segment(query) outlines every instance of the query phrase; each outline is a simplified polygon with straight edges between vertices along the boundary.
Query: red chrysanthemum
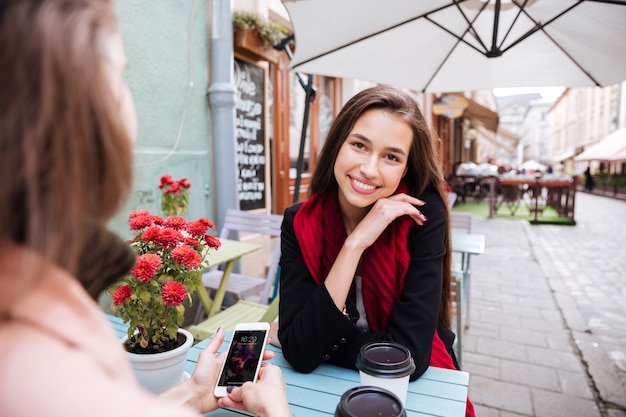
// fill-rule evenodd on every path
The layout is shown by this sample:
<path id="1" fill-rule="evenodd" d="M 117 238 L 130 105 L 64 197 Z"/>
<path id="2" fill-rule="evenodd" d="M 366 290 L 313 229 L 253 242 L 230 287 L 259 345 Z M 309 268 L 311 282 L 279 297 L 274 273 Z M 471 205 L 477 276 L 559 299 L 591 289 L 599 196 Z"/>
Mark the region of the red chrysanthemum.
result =
<path id="1" fill-rule="evenodd" d="M 151 226 L 153 223 L 152 215 L 149 211 L 145 210 L 136 210 L 131 212 L 128 219 L 128 222 L 131 230 L 140 230 L 147 227 Z"/>
<path id="2" fill-rule="evenodd" d="M 187 178 L 181 178 L 178 182 L 178 183 L 182 188 L 189 189 L 191 186 L 191 184 L 189 183 Z"/>
<path id="3" fill-rule="evenodd" d="M 170 306 L 177 306 L 183 303 L 186 297 L 187 291 L 186 287 L 182 283 L 174 281 L 170 281 L 163 286 L 162 291 L 162 298 L 165 303 Z"/>
<path id="4" fill-rule="evenodd" d="M 161 234 L 161 230 L 159 227 L 153 226 L 154 227 L 150 227 L 143 232 L 141 239 L 145 242 L 159 243 L 159 238 Z"/>
<path id="5" fill-rule="evenodd" d="M 216 228 L 215 224 L 213 222 L 206 218 L 200 218 L 196 221 L 200 222 L 205 225 L 209 228 L 214 229 Z"/>
<path id="6" fill-rule="evenodd" d="M 133 290 L 130 286 L 126 285 L 122 285 L 116 289 L 112 296 L 113 304 L 116 305 L 120 305 L 122 304 L 132 296 Z"/>
<path id="7" fill-rule="evenodd" d="M 164 219 L 161 217 L 157 215 L 153 215 L 153 221 L 155 225 L 157 225 L 162 226 L 164 222 Z"/>
<path id="8" fill-rule="evenodd" d="M 171 255 L 174 260 L 178 263 L 183 265 L 188 268 L 195 269 L 199 267 L 201 262 L 201 257 L 196 250 L 191 247 L 186 245 L 182 245 L 172 250 Z"/>
<path id="9" fill-rule="evenodd" d="M 134 210 L 129 214 L 128 218 L 131 219 L 135 217 L 148 215 L 152 215 L 151 214 L 148 210 L 142 209 L 137 209 L 139 210 Z"/>
<path id="10" fill-rule="evenodd" d="M 172 194 L 177 194 L 181 191 L 181 187 L 177 184 L 179 183 L 174 183 L 171 187 L 164 192 L 165 195 Z"/>
<path id="11" fill-rule="evenodd" d="M 211 235 L 206 235 L 205 238 L 207 245 L 208 246 L 213 249 L 219 249 L 219 248 L 221 245 L 221 241 L 217 238 Z"/>
<path id="12" fill-rule="evenodd" d="M 135 265 L 132 271 L 132 275 L 139 281 L 143 282 L 147 282 L 151 280 L 155 275 L 157 271 L 162 264 L 162 261 L 159 255 L 153 254 L 145 254 L 138 257 Z"/>
<path id="13" fill-rule="evenodd" d="M 159 188 L 161 189 L 168 185 L 172 185 L 174 182 L 173 178 L 168 174 L 166 174 L 161 177 L 160 182 Z"/>
<path id="14" fill-rule="evenodd" d="M 184 240 L 183 235 L 179 231 L 169 228 L 161 229 L 160 233 L 157 239 L 157 243 L 164 248 L 173 247 L 177 246 L 178 243 Z"/>
<path id="15" fill-rule="evenodd" d="M 196 220 L 197 221 L 191 221 L 187 223 L 187 230 L 192 236 L 196 237 L 200 237 L 204 235 L 208 230 L 209 226 L 204 223 Z"/>
<path id="16" fill-rule="evenodd" d="M 187 222 L 185 218 L 182 216 L 168 216 L 170 217 L 166 218 L 163 225 L 167 227 L 171 228 L 175 230 L 186 230 L 187 226 Z"/>
<path id="17" fill-rule="evenodd" d="M 185 244 L 194 247 L 200 245 L 200 243 L 198 240 L 191 238 L 185 238 L 183 242 Z"/>

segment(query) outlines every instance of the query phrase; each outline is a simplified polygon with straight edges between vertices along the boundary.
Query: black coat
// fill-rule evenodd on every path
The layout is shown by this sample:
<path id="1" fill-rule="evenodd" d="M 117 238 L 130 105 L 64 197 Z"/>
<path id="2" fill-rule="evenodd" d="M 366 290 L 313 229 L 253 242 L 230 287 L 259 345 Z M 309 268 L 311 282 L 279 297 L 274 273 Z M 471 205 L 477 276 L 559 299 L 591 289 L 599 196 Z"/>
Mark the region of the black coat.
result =
<path id="1" fill-rule="evenodd" d="M 355 369 L 355 361 L 361 346 L 368 341 L 379 340 L 391 340 L 402 344 L 411 350 L 417 369 L 411 377 L 413 381 L 423 374 L 429 365 L 433 335 L 437 327 L 443 276 L 443 259 L 446 249 L 444 243 L 447 220 L 444 205 L 436 192 L 428 192 L 419 198 L 427 203 L 419 209 L 428 219 L 423 226 L 415 225 L 409 231 L 407 244 L 410 252 L 410 262 L 402 294 L 396 301 L 385 330 L 373 333 L 360 330 L 355 324 L 358 314 L 355 304 L 348 299 L 346 306 L 350 317 L 345 316 L 334 304 L 324 285 L 317 285 L 305 265 L 293 228 L 294 217 L 300 207 L 301 202 L 285 210 L 281 236 L 279 334 L 284 356 L 295 369 L 301 372 L 311 372 L 324 361 L 343 367 Z M 449 330 L 440 329 L 439 334 L 451 356 L 454 336 Z"/>

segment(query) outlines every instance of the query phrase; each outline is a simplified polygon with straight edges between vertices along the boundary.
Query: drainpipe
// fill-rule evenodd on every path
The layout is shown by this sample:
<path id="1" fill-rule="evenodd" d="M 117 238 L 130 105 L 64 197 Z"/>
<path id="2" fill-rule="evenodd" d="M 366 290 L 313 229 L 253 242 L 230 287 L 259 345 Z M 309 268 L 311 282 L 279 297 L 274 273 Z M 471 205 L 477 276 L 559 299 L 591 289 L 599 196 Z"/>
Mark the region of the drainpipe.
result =
<path id="1" fill-rule="evenodd" d="M 236 161 L 235 110 L 236 89 L 233 83 L 233 67 L 234 63 L 233 44 L 232 13 L 231 0 L 211 0 L 211 67 L 210 71 L 211 82 L 207 92 L 211 111 L 214 160 L 214 200 L 216 207 L 216 223 L 219 230 L 224 223 L 227 209 L 231 208 L 239 209 L 239 205 L 237 184 L 238 170 Z"/>

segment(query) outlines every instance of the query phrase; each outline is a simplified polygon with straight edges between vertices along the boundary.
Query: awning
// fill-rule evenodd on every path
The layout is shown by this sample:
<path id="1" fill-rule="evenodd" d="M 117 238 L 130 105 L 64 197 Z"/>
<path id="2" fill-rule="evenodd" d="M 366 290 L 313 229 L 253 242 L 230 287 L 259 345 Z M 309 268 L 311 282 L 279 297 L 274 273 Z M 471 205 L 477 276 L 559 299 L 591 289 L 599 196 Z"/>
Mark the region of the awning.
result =
<path id="1" fill-rule="evenodd" d="M 626 145 L 625 147 L 613 155 L 611 162 L 626 162 Z"/>
<path id="2" fill-rule="evenodd" d="M 463 116 L 470 120 L 473 125 L 480 126 L 492 131 L 497 132 L 499 119 L 497 113 L 467 97 L 459 93 L 444 94 L 433 103 L 433 114 L 440 115 L 450 118 L 457 118 Z"/>
<path id="3" fill-rule="evenodd" d="M 518 145 L 520 140 L 519 135 L 501 126 L 499 126 L 496 132 L 498 136 L 509 141 L 510 143 L 510 147 L 509 151 L 512 153 L 515 152 L 515 149 Z"/>
<path id="4" fill-rule="evenodd" d="M 592 145 L 583 152 L 575 157 L 573 158 L 577 161 L 616 161 L 620 156 L 626 147 L 626 128 L 623 128 L 612 133 L 600 141 Z"/>
<path id="5" fill-rule="evenodd" d="M 481 140 L 485 140 L 489 142 L 499 148 L 503 149 L 510 154 L 513 155 L 515 151 L 515 147 L 517 146 L 518 137 L 515 135 L 511 136 L 507 134 L 502 135 L 504 139 L 510 140 L 512 142 L 507 143 L 500 141 L 491 134 L 487 134 L 487 129 L 482 126 L 478 126 L 476 130 L 481 131 L 482 135 L 480 136 Z M 501 135 L 502 133 L 501 129 L 498 128 L 497 135 Z"/>
<path id="6" fill-rule="evenodd" d="M 468 98 L 468 105 L 465 116 L 474 124 L 482 125 L 482 126 L 491 131 L 496 132 L 498 128 L 499 121 L 499 117 L 497 113 L 482 105 Z"/>

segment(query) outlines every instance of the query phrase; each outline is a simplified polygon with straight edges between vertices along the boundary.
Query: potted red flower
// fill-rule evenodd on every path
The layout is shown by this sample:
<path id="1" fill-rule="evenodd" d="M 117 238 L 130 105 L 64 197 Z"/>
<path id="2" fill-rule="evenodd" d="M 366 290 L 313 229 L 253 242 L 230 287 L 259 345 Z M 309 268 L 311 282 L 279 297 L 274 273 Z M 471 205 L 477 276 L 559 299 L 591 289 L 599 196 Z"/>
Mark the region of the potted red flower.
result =
<path id="1" fill-rule="evenodd" d="M 185 214 L 188 208 L 189 198 L 189 188 L 192 186 L 186 178 L 182 178 L 178 180 L 174 180 L 171 175 L 167 174 L 161 177 L 159 188 L 162 192 L 161 199 L 161 208 L 164 215 L 168 216 Z"/>
<path id="2" fill-rule="evenodd" d="M 131 246 L 137 251 L 138 257 L 133 270 L 112 288 L 112 310 L 129 324 L 128 337 L 123 340 L 127 352 L 140 354 L 169 352 L 182 344 L 193 345 L 193 336 L 181 327 L 183 323 L 185 308 L 183 304 L 185 300 L 191 301 L 191 296 L 201 284 L 201 271 L 206 268 L 206 255 L 210 249 L 219 249 L 220 241 L 207 233 L 216 226 L 204 217 L 190 222 L 181 216 L 171 216 L 164 218 L 153 214 L 146 210 L 137 210 L 130 213 L 128 220 L 130 229 L 137 233 L 130 241 Z M 179 380 L 183 371 L 185 352 L 182 361 Z M 153 391 L 162 391 L 160 387 Z"/>

